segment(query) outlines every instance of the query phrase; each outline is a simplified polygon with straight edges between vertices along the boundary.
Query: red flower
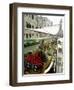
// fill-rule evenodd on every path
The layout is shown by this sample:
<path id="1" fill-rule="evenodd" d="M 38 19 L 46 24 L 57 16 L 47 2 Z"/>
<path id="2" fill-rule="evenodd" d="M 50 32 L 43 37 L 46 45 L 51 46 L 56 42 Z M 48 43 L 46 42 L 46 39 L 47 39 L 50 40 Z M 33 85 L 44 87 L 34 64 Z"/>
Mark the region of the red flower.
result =
<path id="1" fill-rule="evenodd" d="M 27 55 L 26 59 L 29 63 L 39 66 L 43 66 L 43 62 L 42 62 L 41 58 L 38 53 L 34 53 L 36 54 Z"/>

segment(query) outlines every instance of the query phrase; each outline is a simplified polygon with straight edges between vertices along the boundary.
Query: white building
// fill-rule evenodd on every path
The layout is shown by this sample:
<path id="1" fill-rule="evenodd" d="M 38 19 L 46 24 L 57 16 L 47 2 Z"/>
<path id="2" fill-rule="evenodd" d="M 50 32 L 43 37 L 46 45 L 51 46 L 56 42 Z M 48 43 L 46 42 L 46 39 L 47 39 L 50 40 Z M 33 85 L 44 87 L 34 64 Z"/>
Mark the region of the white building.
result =
<path id="1" fill-rule="evenodd" d="M 36 15 L 28 14 L 24 14 L 24 40 L 29 39 L 33 39 L 47 36 L 48 34 L 42 32 L 32 31 L 32 28 L 34 30 L 35 29 L 39 29 L 49 26 L 51 26 L 51 21 L 46 18 L 47 17 L 43 17 L 40 15 Z"/>

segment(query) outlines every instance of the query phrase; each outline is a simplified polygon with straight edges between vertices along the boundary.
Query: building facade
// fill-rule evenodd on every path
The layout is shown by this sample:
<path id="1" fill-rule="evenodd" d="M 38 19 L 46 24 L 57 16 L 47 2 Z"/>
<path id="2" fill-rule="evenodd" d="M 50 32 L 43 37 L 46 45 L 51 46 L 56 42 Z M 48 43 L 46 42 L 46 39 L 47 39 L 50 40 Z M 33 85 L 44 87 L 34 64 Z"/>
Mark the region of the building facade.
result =
<path id="1" fill-rule="evenodd" d="M 34 39 L 47 36 L 47 34 L 45 33 L 37 32 L 31 30 L 33 29 L 39 29 L 49 26 L 53 25 L 51 24 L 53 23 L 49 20 L 48 19 L 47 17 L 43 17 L 40 15 L 26 14 L 24 16 L 24 40 L 28 39 L 26 40 L 30 39 Z"/>

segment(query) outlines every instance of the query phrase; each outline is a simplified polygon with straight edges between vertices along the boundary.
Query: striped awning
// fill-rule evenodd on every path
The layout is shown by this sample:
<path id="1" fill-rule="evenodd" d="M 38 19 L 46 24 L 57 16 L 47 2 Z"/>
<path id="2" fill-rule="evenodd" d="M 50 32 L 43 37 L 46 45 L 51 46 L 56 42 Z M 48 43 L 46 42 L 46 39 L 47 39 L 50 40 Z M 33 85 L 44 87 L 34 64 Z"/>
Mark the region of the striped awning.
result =
<path id="1" fill-rule="evenodd" d="M 55 35 L 59 32 L 60 26 L 59 24 L 57 25 L 46 27 L 39 29 L 29 29 L 33 31 L 45 33 Z"/>

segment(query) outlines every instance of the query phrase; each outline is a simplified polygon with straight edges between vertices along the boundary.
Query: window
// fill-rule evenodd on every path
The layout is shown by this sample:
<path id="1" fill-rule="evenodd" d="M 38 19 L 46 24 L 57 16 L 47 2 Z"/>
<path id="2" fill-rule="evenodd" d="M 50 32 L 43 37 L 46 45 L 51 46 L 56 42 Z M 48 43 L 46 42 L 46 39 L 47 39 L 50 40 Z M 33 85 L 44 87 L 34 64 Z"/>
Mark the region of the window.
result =
<path id="1" fill-rule="evenodd" d="M 63 52 L 61 47 L 60 49 L 59 47 L 58 52 L 61 53 Z"/>
<path id="2" fill-rule="evenodd" d="M 29 28 L 31 28 L 31 24 L 29 22 Z"/>
<path id="3" fill-rule="evenodd" d="M 26 38 L 28 38 L 28 34 L 26 34 Z"/>
<path id="4" fill-rule="evenodd" d="M 32 19 L 34 19 L 34 15 L 32 15 Z"/>
<path id="5" fill-rule="evenodd" d="M 38 28 L 37 26 L 36 29 Z"/>
<path id="6" fill-rule="evenodd" d="M 26 22 L 26 26 L 27 28 L 31 28 L 31 24 Z"/>
<path id="7" fill-rule="evenodd" d="M 29 34 L 30 39 L 31 38 L 31 34 Z"/>
<path id="8" fill-rule="evenodd" d="M 32 27 L 33 28 L 34 28 L 33 24 Z"/>

